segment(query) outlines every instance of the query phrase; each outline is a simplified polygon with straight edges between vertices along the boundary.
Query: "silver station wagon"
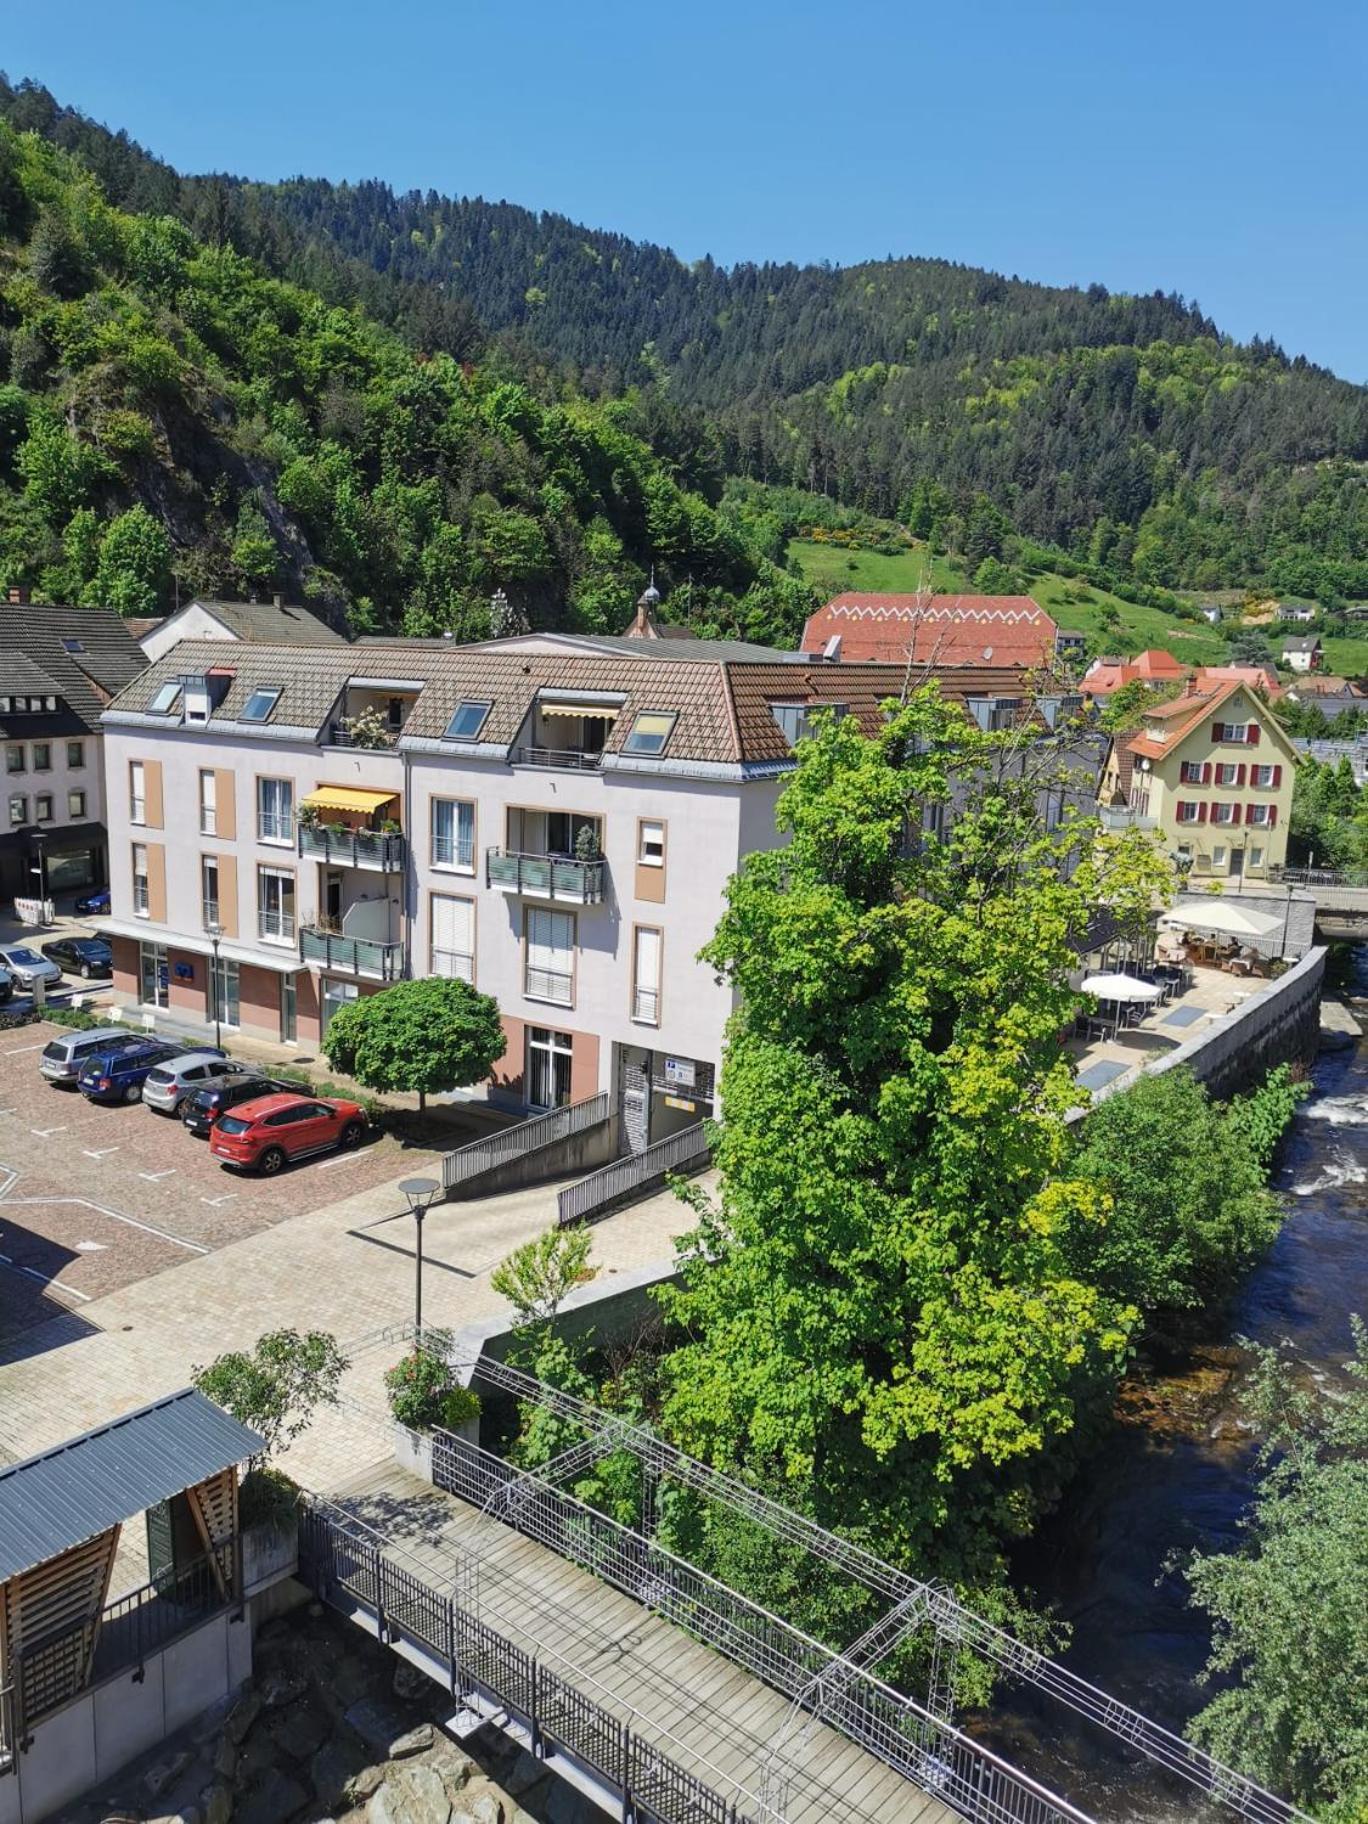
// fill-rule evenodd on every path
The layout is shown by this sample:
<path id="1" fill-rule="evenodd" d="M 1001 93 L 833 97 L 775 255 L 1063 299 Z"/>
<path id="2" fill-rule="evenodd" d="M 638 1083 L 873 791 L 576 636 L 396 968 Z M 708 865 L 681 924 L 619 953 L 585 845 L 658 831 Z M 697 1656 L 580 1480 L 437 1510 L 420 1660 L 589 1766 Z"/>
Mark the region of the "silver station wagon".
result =
<path id="1" fill-rule="evenodd" d="M 143 1083 L 142 1099 L 150 1107 L 169 1116 L 178 1114 L 183 1100 L 194 1092 L 225 1079 L 252 1073 L 247 1066 L 229 1059 L 219 1052 L 209 1048 L 187 1052 L 170 1058 L 150 1069 Z"/>

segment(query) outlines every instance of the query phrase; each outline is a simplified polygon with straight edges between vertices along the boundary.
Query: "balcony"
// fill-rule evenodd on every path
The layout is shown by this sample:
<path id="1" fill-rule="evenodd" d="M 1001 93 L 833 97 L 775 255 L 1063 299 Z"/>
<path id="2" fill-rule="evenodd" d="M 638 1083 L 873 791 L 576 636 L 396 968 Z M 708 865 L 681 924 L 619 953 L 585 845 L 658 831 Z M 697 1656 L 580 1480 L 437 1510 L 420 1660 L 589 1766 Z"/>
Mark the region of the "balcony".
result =
<path id="1" fill-rule="evenodd" d="M 1098 816 L 1103 828 L 1108 831 L 1119 832 L 1134 829 L 1145 831 L 1156 831 L 1159 827 L 1158 819 L 1125 806 L 1098 806 Z"/>
<path id="2" fill-rule="evenodd" d="M 301 857 L 344 867 L 352 867 L 385 873 L 403 872 L 405 866 L 406 846 L 404 837 L 400 834 L 349 828 L 343 825 L 318 822 L 311 825 L 300 824 L 298 835 L 298 851 Z"/>
<path id="3" fill-rule="evenodd" d="M 557 748 L 522 745 L 514 747 L 510 755 L 510 765 L 545 769 L 564 769 L 582 771 L 599 770 L 602 759 L 601 751 L 566 748 Z"/>
<path id="4" fill-rule="evenodd" d="M 607 864 L 602 858 L 588 861 L 507 851 L 501 847 L 486 850 L 486 881 L 491 888 L 527 897 L 584 905 L 599 903 L 603 899 Z"/>
<path id="5" fill-rule="evenodd" d="M 358 717 L 335 721 L 329 724 L 325 744 L 332 747 L 353 748 L 368 751 L 390 751 L 397 744 L 398 730 L 376 725 L 358 726 Z"/>
<path id="6" fill-rule="evenodd" d="M 314 925 L 302 929 L 300 941 L 301 956 L 305 965 L 387 982 L 401 980 L 405 974 L 403 945 L 368 939 L 347 937 Z"/>

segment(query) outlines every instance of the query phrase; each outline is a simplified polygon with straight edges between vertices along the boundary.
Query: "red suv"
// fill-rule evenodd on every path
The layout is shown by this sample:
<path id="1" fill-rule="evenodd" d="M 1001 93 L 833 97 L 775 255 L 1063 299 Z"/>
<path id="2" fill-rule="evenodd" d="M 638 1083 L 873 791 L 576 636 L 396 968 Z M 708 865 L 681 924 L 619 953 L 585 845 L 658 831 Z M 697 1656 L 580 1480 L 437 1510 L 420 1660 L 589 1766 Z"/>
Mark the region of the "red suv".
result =
<path id="1" fill-rule="evenodd" d="M 209 1151 L 224 1164 L 274 1175 L 286 1162 L 328 1150 L 356 1148 L 365 1136 L 366 1118 L 363 1109 L 354 1102 L 277 1093 L 250 1100 L 221 1115 L 210 1130 Z"/>

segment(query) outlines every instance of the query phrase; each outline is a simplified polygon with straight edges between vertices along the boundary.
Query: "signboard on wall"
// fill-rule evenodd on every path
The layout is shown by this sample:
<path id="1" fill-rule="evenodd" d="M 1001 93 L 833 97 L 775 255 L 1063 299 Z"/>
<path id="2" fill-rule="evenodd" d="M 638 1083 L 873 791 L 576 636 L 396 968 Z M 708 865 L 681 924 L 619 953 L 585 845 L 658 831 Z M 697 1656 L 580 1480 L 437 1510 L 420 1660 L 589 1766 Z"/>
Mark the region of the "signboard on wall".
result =
<path id="1" fill-rule="evenodd" d="M 695 1062 L 691 1059 L 673 1057 L 666 1055 L 664 1062 L 664 1076 L 666 1087 L 673 1088 L 692 1089 L 695 1085 Z"/>
<path id="2" fill-rule="evenodd" d="M 178 981 L 192 982 L 194 978 L 194 968 L 192 963 L 186 962 L 178 962 L 175 966 L 175 975 Z"/>
<path id="3" fill-rule="evenodd" d="M 696 1106 L 694 1102 L 670 1095 L 666 1095 L 663 1100 L 665 1106 L 672 1109 L 692 1113 L 696 1112 Z"/>

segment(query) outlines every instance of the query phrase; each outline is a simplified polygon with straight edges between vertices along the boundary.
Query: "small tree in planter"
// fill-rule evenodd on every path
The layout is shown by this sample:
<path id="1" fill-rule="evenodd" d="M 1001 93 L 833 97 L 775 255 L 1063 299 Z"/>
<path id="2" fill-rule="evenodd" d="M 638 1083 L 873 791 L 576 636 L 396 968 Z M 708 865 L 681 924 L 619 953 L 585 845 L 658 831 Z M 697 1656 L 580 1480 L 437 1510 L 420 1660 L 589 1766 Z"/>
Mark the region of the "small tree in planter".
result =
<path id="1" fill-rule="evenodd" d="M 241 1488 L 241 1516 L 243 1527 L 265 1520 L 281 1525 L 293 1512 L 296 1494 L 294 1483 L 266 1461 L 275 1452 L 284 1450 L 311 1426 L 317 1407 L 339 1404 L 339 1384 L 350 1363 L 330 1332 L 285 1330 L 263 1334 L 251 1350 L 225 1353 L 206 1366 L 192 1368 L 191 1381 L 202 1393 L 263 1436 L 265 1449 L 251 1460 Z"/>
<path id="2" fill-rule="evenodd" d="M 515 1307 L 514 1325 L 549 1323 L 570 1291 L 594 1276 L 587 1263 L 592 1246 L 592 1233 L 586 1228 L 563 1228 L 553 1226 L 506 1257 L 491 1273 L 491 1285 Z"/>
<path id="3" fill-rule="evenodd" d="M 497 1002 L 461 979 L 432 977 L 399 982 L 344 1006 L 331 1018 L 321 1046 L 331 1066 L 376 1091 L 407 1091 L 418 1095 L 420 1112 L 424 1111 L 426 1095 L 476 1083 L 488 1075 L 507 1047 Z"/>
<path id="4" fill-rule="evenodd" d="M 384 1381 L 391 1412 L 403 1432 L 421 1434 L 422 1443 L 401 1435 L 396 1446 L 404 1465 L 430 1478 L 431 1474 L 431 1439 L 425 1435 L 438 1427 L 467 1435 L 472 1442 L 482 1407 L 478 1396 L 460 1383 L 449 1359 L 452 1339 L 450 1331 L 428 1329 L 410 1354 L 384 1373 Z"/>

